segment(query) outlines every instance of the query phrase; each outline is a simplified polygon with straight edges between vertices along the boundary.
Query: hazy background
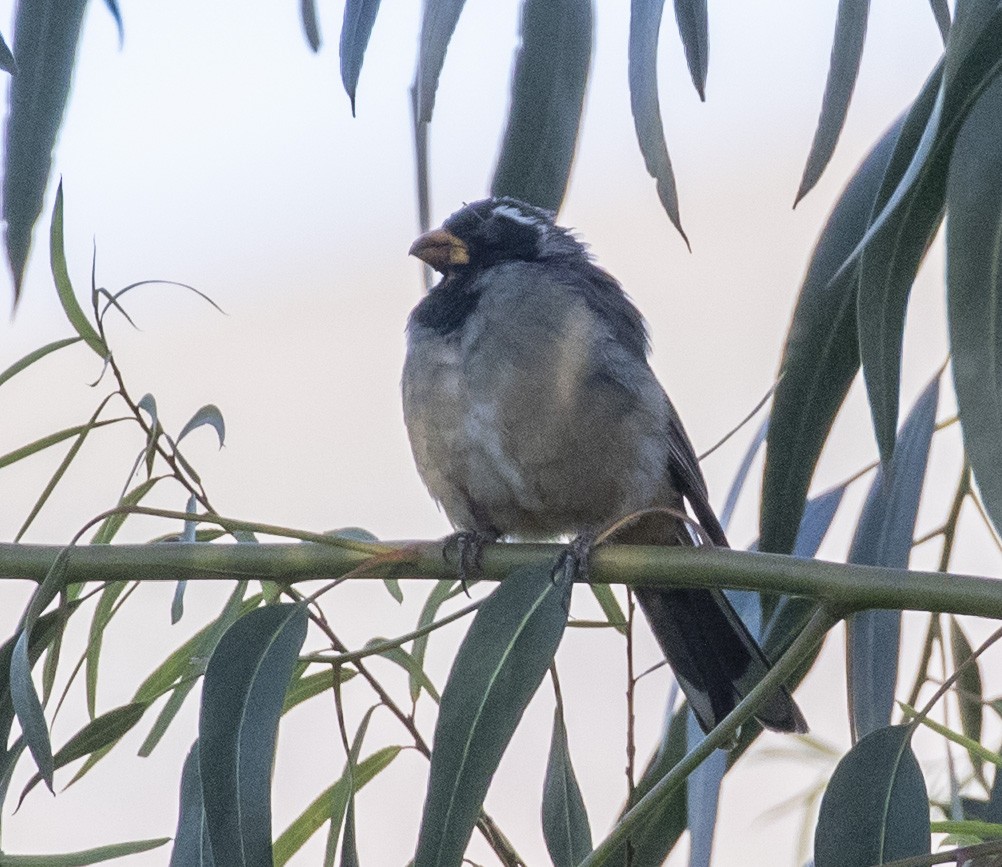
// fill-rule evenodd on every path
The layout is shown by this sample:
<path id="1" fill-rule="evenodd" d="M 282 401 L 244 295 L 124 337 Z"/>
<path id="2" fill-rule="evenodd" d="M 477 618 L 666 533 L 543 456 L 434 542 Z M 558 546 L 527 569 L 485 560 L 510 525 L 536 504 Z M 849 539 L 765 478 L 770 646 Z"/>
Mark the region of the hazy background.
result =
<path id="1" fill-rule="evenodd" d="M 420 3 L 383 4 L 363 68 L 354 120 L 339 81 L 337 47 L 342 4 L 319 3 L 325 46 L 314 56 L 304 42 L 296 3 L 175 2 L 123 5 L 125 47 L 103 3 L 89 4 L 71 100 L 54 161 L 64 183 L 67 256 L 79 295 L 87 291 L 95 241 L 98 283 L 112 289 L 150 277 L 186 281 L 213 297 L 226 316 L 181 289 L 156 286 L 134 292 L 126 305 L 141 330 L 116 319 L 108 333 L 134 398 L 153 392 L 167 430 L 176 432 L 203 403 L 217 403 L 227 420 L 226 447 L 219 452 L 209 428 L 185 441 L 217 510 L 224 514 L 320 531 L 355 524 L 388 539 L 441 537 L 450 529 L 415 475 L 402 423 L 398 389 L 407 314 L 423 292 L 418 263 L 405 255 L 417 228 L 408 87 L 413 77 Z M 837 4 L 788 1 L 712 3 L 707 104 L 698 103 L 668 7 L 661 42 L 662 105 L 691 255 L 665 218 L 634 141 L 626 77 L 628 3 L 596 3 L 596 43 L 583 131 L 561 223 L 577 227 L 602 265 L 618 277 L 650 321 L 655 365 L 701 451 L 731 429 L 772 385 L 795 296 L 814 241 L 838 191 L 871 144 L 914 96 L 942 48 L 928 4 L 915 0 L 874 3 L 860 80 L 845 132 L 825 179 L 794 212 L 791 208 L 820 108 Z M 153 714 L 85 779 L 55 799 L 37 788 L 15 816 L 4 815 L 4 849 L 13 853 L 64 851 L 173 832 L 181 761 L 196 732 L 194 697 L 151 759 L 133 757 Z M 432 222 L 487 193 L 500 136 L 517 33 L 517 2 L 468 2 L 447 57 L 431 132 Z M 571 748 L 597 838 L 601 839 L 623 800 L 623 643 L 608 631 L 569 630 L 558 657 L 567 693 Z M 834 764 L 791 738 L 766 736 L 758 750 L 785 750 L 800 761 L 748 757 L 725 782 L 715 864 L 796 864 L 800 815 L 777 820 L 768 810 L 816 784 Z M 106 636 L 99 711 L 124 703 L 147 672 L 220 608 L 229 586 L 189 586 L 183 622 L 169 627 L 170 587 L 143 587 Z M 51 431 L 84 422 L 108 388 L 95 355 L 80 345 L 46 360 L 0 389 L 0 454 Z M 95 432 L 26 539 L 59 544 L 117 498 L 141 440 L 125 427 Z M 530 708 L 486 804 L 531 864 L 547 863 L 537 816 L 553 701 L 546 686 Z M 281 831 L 344 766 L 332 708 L 317 702 L 283 722 L 275 784 L 275 833 Z M 412 854 L 424 791 L 425 760 L 407 750 L 358 797 L 362 863 L 403 865 Z M 45 342 L 69 335 L 46 264 L 53 184 L 35 239 L 22 301 L 13 320 L 0 323 L 0 369 Z M 906 407 L 946 354 L 941 251 L 936 247 L 920 276 L 910 308 L 902 405 Z M 353 587 L 328 597 L 328 616 L 350 644 L 411 629 L 428 586 L 408 585 L 403 609 L 378 586 Z M 839 630 L 799 696 L 817 738 L 841 753 L 848 744 Z M 875 455 L 865 403 L 857 386 L 819 471 L 818 488 L 851 474 Z M 64 452 L 60 447 L 0 473 L 0 538 L 11 539 Z M 957 451 L 937 448 L 918 534 L 936 526 L 960 469 Z M 661 672 L 642 681 L 639 738 L 643 758 L 657 739 L 668 676 Z M 750 428 L 704 463 L 711 491 L 719 505 L 751 433 Z M 463 623 L 432 641 L 428 670 L 441 685 Z M 841 557 L 863 489 L 852 489 L 824 556 Z M 994 573 L 998 557 L 986 546 L 963 546 L 955 570 Z M 364 755 L 383 743 L 408 742 L 386 713 L 376 713 Z M 753 488 L 731 528 L 734 545 L 746 545 L 756 534 Z M 54 727 L 58 747 L 85 719 L 79 689 Z M 4 635 L 11 633 L 30 587 L 2 588 Z M 352 727 L 373 700 L 361 683 L 347 687 Z M 136 542 L 171 528 L 135 520 L 118 537 Z M 65 652 L 64 677 L 83 645 L 86 623 L 81 619 Z M 640 668 L 658 659 L 652 640 L 641 627 Z M 320 833 L 295 863 L 318 864 L 324 840 Z M 152 503 L 182 510 L 184 494 L 166 488 Z M 572 613 L 590 616 L 590 594 L 579 592 Z M 166 864 L 165 848 L 128 863 Z M 918 549 L 914 564 L 931 566 L 939 552 Z M 374 670 L 403 682 L 389 663 L 373 662 Z M 12 788 L 15 797 L 30 771 L 25 760 Z"/>

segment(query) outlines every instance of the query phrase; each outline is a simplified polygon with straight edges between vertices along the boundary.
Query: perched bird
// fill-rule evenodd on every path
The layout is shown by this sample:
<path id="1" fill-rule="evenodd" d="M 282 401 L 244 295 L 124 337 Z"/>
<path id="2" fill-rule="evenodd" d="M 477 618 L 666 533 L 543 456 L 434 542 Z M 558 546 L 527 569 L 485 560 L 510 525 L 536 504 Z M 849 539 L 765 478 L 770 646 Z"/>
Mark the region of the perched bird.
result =
<path id="1" fill-rule="evenodd" d="M 697 459 L 676 411 L 647 363 L 649 344 L 644 319 L 613 277 L 592 262 L 584 246 L 548 212 L 508 197 L 488 199 L 463 206 L 438 229 L 419 236 L 409 251 L 444 276 L 414 309 L 408 323 L 408 347 L 402 382 L 405 421 L 419 473 L 457 531 L 471 531 L 479 540 L 553 538 L 570 534 L 587 543 L 595 534 L 618 519 L 642 513 L 616 540 L 641 544 L 693 545 L 692 533 L 679 516 L 686 503 L 714 545 L 728 545 L 711 505 Z M 768 672 L 769 662 L 723 594 L 716 590 L 635 588 L 636 597 L 703 730 L 716 725 Z M 805 720 L 785 688 L 780 690 L 756 714 L 765 727 L 786 732 L 806 732 Z"/>

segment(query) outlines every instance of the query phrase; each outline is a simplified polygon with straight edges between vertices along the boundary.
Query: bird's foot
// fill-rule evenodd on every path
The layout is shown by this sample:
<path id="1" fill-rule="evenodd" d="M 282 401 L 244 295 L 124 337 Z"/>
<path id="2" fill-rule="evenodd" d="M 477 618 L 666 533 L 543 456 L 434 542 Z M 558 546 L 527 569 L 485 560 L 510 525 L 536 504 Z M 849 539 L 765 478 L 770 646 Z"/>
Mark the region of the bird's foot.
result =
<path id="1" fill-rule="evenodd" d="M 450 535 L 444 540 L 442 554 L 444 560 L 450 563 L 455 562 L 457 566 L 457 575 L 464 592 L 468 594 L 467 583 L 479 578 L 482 570 L 483 550 L 486 544 L 496 541 L 497 536 L 472 530 L 461 530 Z"/>
<path id="2" fill-rule="evenodd" d="M 590 557 L 596 541 L 596 534 L 592 532 L 584 532 L 574 538 L 558 557 L 551 571 L 551 579 L 556 582 L 560 577 L 567 581 L 578 581 L 588 583 L 589 576 Z"/>

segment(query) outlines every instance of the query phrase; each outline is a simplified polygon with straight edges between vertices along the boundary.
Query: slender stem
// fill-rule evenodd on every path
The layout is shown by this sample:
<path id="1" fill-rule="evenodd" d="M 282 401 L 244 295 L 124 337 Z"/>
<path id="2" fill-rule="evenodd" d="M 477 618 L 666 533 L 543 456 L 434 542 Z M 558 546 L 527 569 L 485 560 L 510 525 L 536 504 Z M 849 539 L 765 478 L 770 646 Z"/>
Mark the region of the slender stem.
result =
<path id="1" fill-rule="evenodd" d="M 634 643 L 634 623 L 635 609 L 634 596 L 631 588 L 627 588 L 627 620 L 626 643 L 627 682 L 626 697 L 627 724 L 626 739 L 626 771 L 628 790 L 628 801 L 633 798 L 635 787 L 635 769 L 636 753 L 635 730 L 636 725 L 635 710 L 635 693 L 637 680 L 635 676 Z"/>
<path id="2" fill-rule="evenodd" d="M 603 862 L 628 840 L 632 833 L 653 815 L 670 793 L 683 784 L 686 779 L 715 749 L 724 747 L 734 740 L 741 725 L 748 721 L 765 700 L 769 699 L 777 688 L 788 679 L 826 634 L 845 615 L 842 610 L 820 606 L 804 629 L 764 678 L 749 693 L 706 737 L 648 791 L 621 819 L 604 841 L 580 863 L 579 867 L 593 867 Z"/>

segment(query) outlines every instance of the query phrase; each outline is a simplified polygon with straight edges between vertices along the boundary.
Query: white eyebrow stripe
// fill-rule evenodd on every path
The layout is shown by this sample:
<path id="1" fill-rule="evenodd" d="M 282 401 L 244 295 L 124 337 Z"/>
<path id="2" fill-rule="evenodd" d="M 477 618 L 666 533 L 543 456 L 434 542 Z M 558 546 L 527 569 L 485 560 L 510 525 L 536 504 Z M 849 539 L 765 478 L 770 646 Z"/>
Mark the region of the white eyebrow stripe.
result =
<path id="1" fill-rule="evenodd" d="M 494 208 L 494 213 L 500 215 L 505 216 L 522 225 L 537 226 L 541 224 L 539 218 L 532 214 L 529 214 L 511 205 L 501 205 Z"/>

